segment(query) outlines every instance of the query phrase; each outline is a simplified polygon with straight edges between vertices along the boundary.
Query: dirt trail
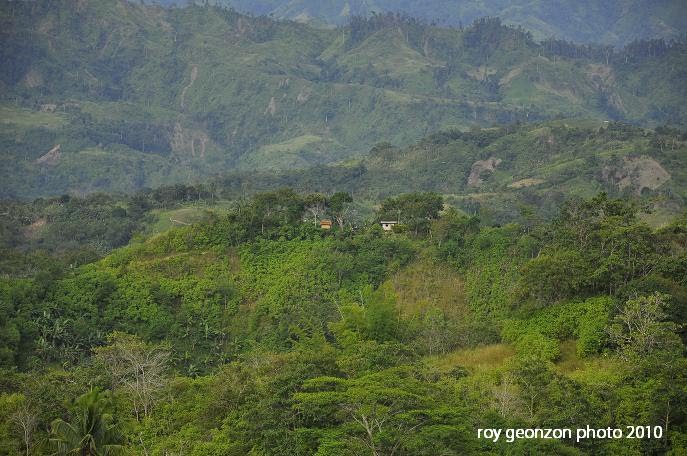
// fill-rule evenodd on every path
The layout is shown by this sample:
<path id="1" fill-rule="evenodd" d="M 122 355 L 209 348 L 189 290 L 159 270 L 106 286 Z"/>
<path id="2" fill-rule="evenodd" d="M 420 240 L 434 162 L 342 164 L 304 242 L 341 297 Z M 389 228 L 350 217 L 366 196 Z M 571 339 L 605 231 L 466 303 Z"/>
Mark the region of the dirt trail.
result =
<path id="1" fill-rule="evenodd" d="M 184 87 L 181 94 L 181 101 L 180 105 L 183 110 L 185 107 L 185 96 L 188 89 L 191 88 L 198 76 L 198 66 L 194 64 L 192 66 L 190 80 L 189 84 Z"/>
<path id="2" fill-rule="evenodd" d="M 176 219 L 170 218 L 169 220 L 173 223 L 177 223 L 182 225 L 189 226 L 192 224 L 185 222 Z"/>

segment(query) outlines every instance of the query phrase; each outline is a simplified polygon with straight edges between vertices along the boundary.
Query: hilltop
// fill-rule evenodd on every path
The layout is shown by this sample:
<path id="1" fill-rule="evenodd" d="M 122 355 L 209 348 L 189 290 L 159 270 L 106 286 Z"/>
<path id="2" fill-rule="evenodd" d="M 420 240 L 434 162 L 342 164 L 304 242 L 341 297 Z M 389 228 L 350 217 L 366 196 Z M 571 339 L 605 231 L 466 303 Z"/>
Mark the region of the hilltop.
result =
<path id="1" fill-rule="evenodd" d="M 0 235 L 3 260 L 0 269 L 28 275 L 51 254 L 67 264 L 80 264 L 91 261 L 130 241 L 225 215 L 245 204 L 252 195 L 266 191 L 281 191 L 288 186 L 303 194 L 350 193 L 354 200 L 349 216 L 351 225 L 362 225 L 372 216 L 383 199 L 411 191 L 432 191 L 443 197 L 445 202 L 461 214 L 477 216 L 487 225 L 504 225 L 515 222 L 527 227 L 554 218 L 565 200 L 579 198 L 590 198 L 600 192 L 627 200 L 642 210 L 638 216 L 655 229 L 669 225 L 687 206 L 687 172 L 683 158 L 687 150 L 687 138 L 684 133 L 666 128 L 651 130 L 615 123 L 586 120 L 568 120 L 461 131 L 447 131 L 435 134 L 405 148 L 381 142 L 361 157 L 333 165 L 316 166 L 300 170 L 236 172 L 191 185 L 178 184 L 126 194 L 91 194 L 81 198 L 66 195 L 24 202 L 0 201 Z M 17 256 L 14 250 L 32 254 L 24 257 Z"/>

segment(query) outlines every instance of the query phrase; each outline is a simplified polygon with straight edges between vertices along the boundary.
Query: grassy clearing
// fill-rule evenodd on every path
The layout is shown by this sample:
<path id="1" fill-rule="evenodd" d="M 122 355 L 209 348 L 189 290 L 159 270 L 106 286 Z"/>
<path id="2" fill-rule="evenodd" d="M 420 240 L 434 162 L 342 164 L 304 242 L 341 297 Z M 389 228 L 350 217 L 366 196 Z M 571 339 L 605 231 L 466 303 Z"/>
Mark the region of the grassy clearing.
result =
<path id="1" fill-rule="evenodd" d="M 527 179 L 522 179 L 511 183 L 506 186 L 509 188 L 518 189 L 537 185 L 547 182 L 543 179 L 531 178 L 525 178 Z"/>
<path id="2" fill-rule="evenodd" d="M 5 105 L 0 107 L 0 124 L 7 124 L 22 128 L 37 128 L 41 127 L 51 129 L 55 129 L 64 125 L 67 121 L 65 114 L 35 111 Z"/>
<path id="3" fill-rule="evenodd" d="M 151 212 L 156 216 L 156 220 L 150 227 L 150 232 L 156 234 L 165 232 L 172 228 L 189 225 L 200 222 L 206 215 L 208 211 L 220 214 L 226 213 L 228 209 L 227 202 L 222 202 L 212 206 L 202 204 L 170 210 L 156 210 Z"/>
<path id="4" fill-rule="evenodd" d="M 575 340 L 568 340 L 560 343 L 560 357 L 557 362 L 556 365 L 560 372 L 567 374 L 569 374 L 584 368 L 585 366 L 584 360 L 578 357 L 577 352 L 577 344 Z"/>
<path id="5" fill-rule="evenodd" d="M 314 162 L 325 161 L 329 161 L 332 155 L 332 151 L 337 150 L 342 146 L 337 141 L 319 136 L 310 134 L 305 134 L 277 143 L 269 144 L 263 146 L 253 154 L 245 159 L 241 164 L 242 169 L 266 168 L 293 168 L 306 167 Z"/>
<path id="6" fill-rule="evenodd" d="M 261 152 L 268 154 L 291 153 L 297 152 L 303 149 L 323 142 L 327 140 L 319 136 L 306 134 L 278 143 L 266 145 L 261 148 Z"/>
<path id="7" fill-rule="evenodd" d="M 432 260 L 423 258 L 415 262 L 395 275 L 391 280 L 397 295 L 397 304 L 402 314 L 406 316 L 418 315 L 430 308 L 437 308 L 441 310 L 447 315 L 454 317 L 464 317 L 470 310 L 466 300 L 464 280 L 454 269 L 446 265 L 435 264 Z"/>
<path id="8" fill-rule="evenodd" d="M 468 349 L 463 349 L 439 356 L 428 357 L 428 363 L 442 371 L 449 371 L 454 368 L 459 367 L 464 367 L 477 372 L 491 370 L 499 368 L 508 360 L 515 355 L 515 349 L 511 345 L 499 343 Z"/>
<path id="9" fill-rule="evenodd" d="M 669 208 L 662 207 L 655 210 L 651 214 L 644 213 L 640 213 L 639 217 L 642 221 L 646 223 L 654 229 L 662 228 L 668 225 L 676 219 L 679 214 Z"/>

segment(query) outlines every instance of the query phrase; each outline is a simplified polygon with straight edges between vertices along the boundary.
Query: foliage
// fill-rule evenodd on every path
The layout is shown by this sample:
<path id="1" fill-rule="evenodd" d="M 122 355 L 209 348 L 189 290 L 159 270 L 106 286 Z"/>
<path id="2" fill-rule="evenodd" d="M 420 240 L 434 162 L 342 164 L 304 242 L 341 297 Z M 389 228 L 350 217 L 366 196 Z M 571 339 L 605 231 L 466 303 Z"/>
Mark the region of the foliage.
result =
<path id="1" fill-rule="evenodd" d="M 51 441 L 57 450 L 57 454 L 64 455 L 77 454 L 82 455 L 103 456 L 121 454 L 124 448 L 120 444 L 119 429 L 111 413 L 111 405 L 109 393 L 95 389 L 76 399 L 72 408 L 73 412 L 73 422 L 67 422 L 61 419 L 57 419 L 51 423 Z"/>
<path id="2" fill-rule="evenodd" d="M 385 201 L 368 220 L 323 230 L 312 221 L 351 204 L 351 195 L 301 194 L 291 190 L 275 190 L 237 203 L 193 225 L 174 228 L 116 249 L 100 260 L 72 268 L 46 253 L 40 270 L 0 281 L 3 369 L 0 376 L 0 436 L 2 451 L 11 455 L 54 452 L 164 454 L 384 454 L 417 455 L 452 454 L 614 454 L 620 451 L 616 441 L 546 441 L 492 442 L 474 437 L 476 428 L 606 427 L 645 424 L 669 428 L 666 438 L 628 441 L 626 450 L 641 454 L 680 452 L 687 432 L 682 302 L 687 292 L 682 262 L 687 248 L 683 217 L 658 230 L 641 223 L 633 204 L 604 195 L 568 202 L 552 222 L 532 217 L 524 224 L 485 226 L 482 217 L 466 216 L 432 193 L 402 194 Z M 377 222 L 393 203 L 429 223 L 415 232 L 383 233 Z M 158 204 L 150 192 L 135 197 L 142 207 Z"/>
<path id="3" fill-rule="evenodd" d="M 686 18 L 677 3 L 669 2 L 664 9 L 641 3 L 583 1 L 578 9 L 563 3 L 554 8 L 542 2 L 513 1 L 506 5 L 492 0 L 482 1 L 470 0 L 457 5 L 445 0 L 435 0 L 427 2 L 412 0 L 404 3 L 400 10 L 412 17 L 398 22 L 406 26 L 416 25 L 418 17 L 430 22 L 458 26 L 468 24 L 481 17 L 499 17 L 508 23 L 530 28 L 538 37 L 548 38 L 552 35 L 578 42 L 602 43 L 617 45 L 629 42 L 636 38 L 677 35 Z M 341 14 L 344 7 L 343 1 L 322 3 L 305 0 L 289 0 L 286 5 L 274 0 L 222 0 L 226 4 L 240 11 L 258 15 L 269 14 L 280 18 L 297 19 L 300 12 L 307 11 L 313 22 L 322 21 L 339 25 L 346 22 L 347 17 Z M 389 16 L 399 10 L 399 5 L 391 0 L 382 0 L 370 5 L 364 3 L 348 5 L 351 13 L 369 17 L 367 21 L 372 22 Z M 617 19 L 631 5 L 636 9 L 621 21 Z M 668 29 L 656 30 L 652 24 L 660 20 Z M 181 0 L 163 0 L 163 3 L 182 4 Z M 354 17 L 351 21 L 356 20 L 364 23 L 364 17 Z"/>
<path id="4" fill-rule="evenodd" d="M 0 196 L 30 197 L 110 191 L 129 192 L 169 184 L 187 183 L 230 171 L 295 171 L 353 158 L 383 139 L 405 147 L 427 134 L 450 128 L 466 131 L 474 127 L 569 118 L 624 121 L 648 126 L 685 124 L 684 41 L 641 40 L 616 51 L 607 46 L 578 45 L 559 40 L 534 41 L 528 31 L 503 24 L 493 16 L 459 28 L 437 27 L 394 13 L 352 18 L 350 24 L 340 30 L 316 28 L 294 22 L 278 22 L 266 17 L 252 17 L 211 5 L 169 9 L 124 0 L 87 2 L 79 9 L 46 0 L 31 3 L 6 1 L 1 4 L 3 37 L 0 114 L 5 121 L 0 129 Z M 448 182 L 468 176 L 470 164 L 490 157 L 481 156 L 463 164 L 468 173 L 442 166 L 443 159 L 435 160 Z M 558 149 L 559 137 L 539 142 L 538 149 Z M 597 6 L 603 10 L 637 11 L 650 7 L 644 3 L 641 8 Z M 347 165 L 337 172 L 360 177 L 360 168 Z M 671 22 L 682 10 L 675 6 L 660 24 Z M 352 190 L 323 185 L 311 191 Z M 560 30 L 578 11 L 566 11 Z M 414 186 L 405 188 L 439 192 L 444 189 Z M 656 143 L 656 149 L 674 148 L 675 143 Z M 389 148 L 375 158 L 389 157 Z M 242 193 L 255 189 L 247 182 Z M 408 182 L 404 175 L 395 185 Z M 523 169 L 533 171 L 532 161 Z M 214 191 L 204 193 L 212 200 Z"/>

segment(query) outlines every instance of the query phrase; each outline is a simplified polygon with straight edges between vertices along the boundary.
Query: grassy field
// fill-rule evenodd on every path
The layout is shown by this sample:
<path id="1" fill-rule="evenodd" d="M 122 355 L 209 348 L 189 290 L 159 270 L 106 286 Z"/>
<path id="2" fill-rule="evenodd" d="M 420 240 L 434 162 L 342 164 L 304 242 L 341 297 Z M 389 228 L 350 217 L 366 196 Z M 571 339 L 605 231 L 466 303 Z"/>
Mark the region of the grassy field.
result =
<path id="1" fill-rule="evenodd" d="M 5 125 L 10 125 L 18 129 L 39 128 L 56 129 L 63 126 L 67 123 L 67 118 L 64 114 L 57 112 L 46 112 L 36 111 L 9 105 L 0 105 L 0 124 Z"/>
<path id="2" fill-rule="evenodd" d="M 157 210 L 151 211 L 156 220 L 149 226 L 148 231 L 153 234 L 157 234 L 165 232 L 174 227 L 185 226 L 200 222 L 210 213 L 221 214 L 228 212 L 231 203 L 227 201 L 219 201 L 214 205 L 199 203 L 180 208 L 169 210 Z"/>

